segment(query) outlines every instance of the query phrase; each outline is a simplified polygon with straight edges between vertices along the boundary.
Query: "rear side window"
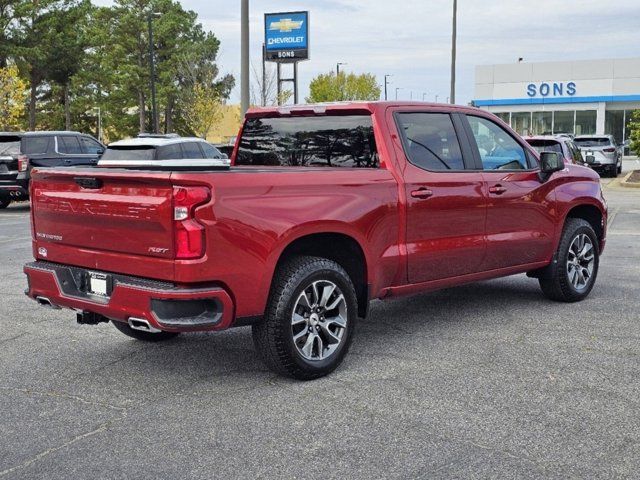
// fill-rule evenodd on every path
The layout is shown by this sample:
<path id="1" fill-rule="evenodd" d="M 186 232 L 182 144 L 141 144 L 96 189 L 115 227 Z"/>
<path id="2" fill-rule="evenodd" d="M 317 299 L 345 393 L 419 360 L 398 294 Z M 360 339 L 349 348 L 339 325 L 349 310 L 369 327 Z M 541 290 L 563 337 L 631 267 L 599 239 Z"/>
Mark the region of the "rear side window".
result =
<path id="1" fill-rule="evenodd" d="M 78 139 L 76 136 L 58 136 L 58 152 L 66 154 L 82 154 L 83 152 Z"/>
<path id="2" fill-rule="evenodd" d="M 408 158 L 411 163 L 423 169 L 433 171 L 464 170 L 465 166 L 456 134 L 450 115 L 446 113 L 397 113 L 397 120 L 398 128 L 403 138 L 404 148 Z"/>
<path id="3" fill-rule="evenodd" d="M 48 151 L 50 139 L 51 137 L 39 137 L 28 137 L 23 139 L 23 145 L 24 153 L 28 155 L 44 154 Z"/>
<path id="4" fill-rule="evenodd" d="M 0 156 L 11 155 L 20 155 L 20 137 L 12 136 L 0 136 Z"/>
<path id="5" fill-rule="evenodd" d="M 120 147 L 108 147 L 100 160 L 154 160 L 155 152 L 155 148 L 148 146 L 138 146 L 128 147 L 124 146 Z"/>
<path id="6" fill-rule="evenodd" d="M 235 165 L 322 167 L 377 168 L 379 164 L 377 149 L 370 115 L 347 115 L 345 116 L 322 116 L 248 119 L 244 126 Z"/>
<path id="7" fill-rule="evenodd" d="M 199 147 L 198 143 L 194 142 L 186 142 L 182 144 L 183 158 L 188 159 L 202 159 L 203 157 L 202 152 Z"/>

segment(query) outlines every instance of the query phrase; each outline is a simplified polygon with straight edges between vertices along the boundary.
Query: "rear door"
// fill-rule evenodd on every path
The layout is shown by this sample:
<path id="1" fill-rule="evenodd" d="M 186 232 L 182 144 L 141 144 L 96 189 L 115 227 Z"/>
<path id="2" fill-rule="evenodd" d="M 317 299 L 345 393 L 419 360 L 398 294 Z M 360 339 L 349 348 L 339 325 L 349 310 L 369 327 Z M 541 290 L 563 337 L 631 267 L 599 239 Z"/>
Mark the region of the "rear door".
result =
<path id="1" fill-rule="evenodd" d="M 98 155 L 95 153 L 90 153 L 81 136 L 79 135 L 56 135 L 56 152 L 58 155 L 58 165 L 63 166 L 85 165 L 96 164 L 98 160 Z"/>
<path id="2" fill-rule="evenodd" d="M 524 146 L 524 142 L 489 118 L 482 116 L 465 115 L 466 126 L 472 145 L 477 168 L 482 169 L 483 192 L 487 199 L 486 240 L 486 256 L 481 269 L 486 271 L 549 260 L 553 250 L 553 241 L 555 230 L 553 211 L 555 203 L 555 198 L 551 182 L 541 182 L 538 174 L 539 170 L 536 159 Z"/>
<path id="3" fill-rule="evenodd" d="M 408 279 L 410 283 L 425 282 L 478 272 L 481 267 L 485 251 L 484 233 L 486 214 L 486 201 L 483 191 L 483 181 L 481 172 L 469 171 L 473 161 L 468 143 L 458 116 L 436 110 L 410 108 L 392 111 L 389 125 L 395 124 L 398 134 L 394 143 L 401 165 L 407 204 L 406 239 L 408 254 Z"/>

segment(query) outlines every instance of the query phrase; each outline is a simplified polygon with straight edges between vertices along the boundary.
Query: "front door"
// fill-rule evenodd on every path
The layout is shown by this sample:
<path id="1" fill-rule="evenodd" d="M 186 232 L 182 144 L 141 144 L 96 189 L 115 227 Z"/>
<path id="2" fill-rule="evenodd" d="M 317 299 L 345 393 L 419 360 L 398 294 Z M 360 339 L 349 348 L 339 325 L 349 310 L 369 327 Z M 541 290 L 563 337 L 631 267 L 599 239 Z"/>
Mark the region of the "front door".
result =
<path id="1" fill-rule="evenodd" d="M 520 265 L 547 261 L 553 253 L 553 241 L 555 230 L 555 224 L 553 216 L 555 201 L 552 182 L 542 182 L 538 174 L 539 170 L 534 156 L 508 131 L 490 119 L 482 116 L 467 115 L 467 130 L 472 140 L 475 158 L 482 170 L 483 188 L 487 197 L 486 254 L 481 270 L 486 271 Z"/>
<path id="2" fill-rule="evenodd" d="M 462 125 L 462 121 L 458 116 L 443 112 L 424 110 L 399 110 L 393 116 L 400 139 L 396 147 L 403 175 L 407 201 L 406 240 L 408 256 L 408 283 L 417 283 L 453 277 L 480 271 L 485 250 L 484 232 L 486 212 L 482 173 L 467 170 L 472 163 L 470 149 Z"/>

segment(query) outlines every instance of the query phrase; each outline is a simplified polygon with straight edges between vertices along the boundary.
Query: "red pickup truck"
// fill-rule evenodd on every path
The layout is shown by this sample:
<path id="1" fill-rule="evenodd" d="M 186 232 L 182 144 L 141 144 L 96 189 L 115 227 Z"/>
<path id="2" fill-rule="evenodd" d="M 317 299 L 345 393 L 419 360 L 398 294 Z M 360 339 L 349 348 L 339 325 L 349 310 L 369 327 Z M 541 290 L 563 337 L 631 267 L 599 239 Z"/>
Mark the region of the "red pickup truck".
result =
<path id="1" fill-rule="evenodd" d="M 121 332 L 141 340 L 166 340 L 180 333 L 252 325 L 255 345 L 269 368 L 300 379 L 317 378 L 335 369 L 348 350 L 357 319 L 366 317 L 370 300 L 389 298 L 524 272 L 537 279 L 546 297 L 569 302 L 585 299 L 593 287 L 605 242 L 607 210 L 597 174 L 585 167 L 566 164 L 553 152 L 540 155 L 495 116 L 474 108 L 436 104 L 370 102 L 287 107 L 249 110 L 228 166 L 183 165 L 133 161 L 128 168 L 74 168 L 33 170 L 31 188 L 34 262 L 27 264 L 28 296 L 49 307 L 75 309 L 79 323 L 110 321 Z"/>

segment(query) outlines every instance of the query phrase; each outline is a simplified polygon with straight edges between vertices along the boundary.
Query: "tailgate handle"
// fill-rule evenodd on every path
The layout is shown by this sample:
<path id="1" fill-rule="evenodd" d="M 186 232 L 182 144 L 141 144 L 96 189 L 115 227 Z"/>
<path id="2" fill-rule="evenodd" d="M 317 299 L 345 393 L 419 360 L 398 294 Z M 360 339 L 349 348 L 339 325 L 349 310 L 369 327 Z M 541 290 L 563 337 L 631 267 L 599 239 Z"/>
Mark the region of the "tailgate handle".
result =
<path id="1" fill-rule="evenodd" d="M 77 184 L 83 188 L 90 189 L 98 189 L 102 187 L 103 183 L 101 179 L 90 177 L 75 177 L 74 179 Z"/>

